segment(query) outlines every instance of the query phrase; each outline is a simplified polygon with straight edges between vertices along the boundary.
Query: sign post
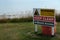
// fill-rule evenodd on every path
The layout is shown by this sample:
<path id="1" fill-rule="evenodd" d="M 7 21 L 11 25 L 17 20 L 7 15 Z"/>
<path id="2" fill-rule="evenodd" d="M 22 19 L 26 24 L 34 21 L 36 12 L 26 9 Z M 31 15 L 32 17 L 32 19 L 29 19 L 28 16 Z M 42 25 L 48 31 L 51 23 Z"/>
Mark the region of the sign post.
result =
<path id="1" fill-rule="evenodd" d="M 37 33 L 38 29 L 37 28 L 37 24 L 35 24 L 35 33 Z"/>
<path id="2" fill-rule="evenodd" d="M 52 27 L 52 37 L 54 34 L 54 27 Z"/>
<path id="3" fill-rule="evenodd" d="M 32 10 L 34 11 L 34 15 L 33 19 L 35 26 L 35 32 L 37 32 L 37 25 L 42 25 L 42 34 L 47 35 L 52 35 L 53 36 L 55 34 L 56 28 L 55 29 L 56 25 L 55 27 L 56 22 L 55 13 L 55 9 L 38 9 L 40 10 L 37 9 Z"/>
<path id="4" fill-rule="evenodd" d="M 39 16 L 39 9 L 34 8 L 33 11 L 34 14 L 32 15 L 34 16 L 33 18 L 33 22 L 35 22 L 34 18 L 36 16 Z M 38 30 L 37 25 L 36 23 L 35 25 L 35 32 L 36 34 Z M 37 23 L 37 20 L 36 21 Z"/>

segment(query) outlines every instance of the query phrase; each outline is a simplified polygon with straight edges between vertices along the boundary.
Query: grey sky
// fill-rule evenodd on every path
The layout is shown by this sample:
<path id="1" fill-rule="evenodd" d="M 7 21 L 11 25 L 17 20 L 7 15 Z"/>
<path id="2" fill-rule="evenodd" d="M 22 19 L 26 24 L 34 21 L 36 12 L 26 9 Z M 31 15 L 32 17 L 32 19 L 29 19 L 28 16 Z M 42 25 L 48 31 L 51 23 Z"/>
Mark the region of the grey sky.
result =
<path id="1" fill-rule="evenodd" d="M 60 10 L 60 0 L 0 0 L 0 13 L 4 13 L 5 11 L 5 13 L 10 12 L 15 12 L 25 10 L 23 11 L 28 10 L 33 10 L 33 8 L 51 8 L 55 9 Z"/>

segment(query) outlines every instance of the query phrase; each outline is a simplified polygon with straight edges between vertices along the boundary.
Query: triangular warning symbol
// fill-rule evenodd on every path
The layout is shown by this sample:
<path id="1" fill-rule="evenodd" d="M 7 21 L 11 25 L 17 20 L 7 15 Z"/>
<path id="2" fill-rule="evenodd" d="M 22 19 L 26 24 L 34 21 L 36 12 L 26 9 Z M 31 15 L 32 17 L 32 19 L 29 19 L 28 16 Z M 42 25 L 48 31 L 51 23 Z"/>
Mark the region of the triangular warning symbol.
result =
<path id="1" fill-rule="evenodd" d="M 36 8 L 34 15 L 39 15 L 39 13 L 37 9 Z"/>

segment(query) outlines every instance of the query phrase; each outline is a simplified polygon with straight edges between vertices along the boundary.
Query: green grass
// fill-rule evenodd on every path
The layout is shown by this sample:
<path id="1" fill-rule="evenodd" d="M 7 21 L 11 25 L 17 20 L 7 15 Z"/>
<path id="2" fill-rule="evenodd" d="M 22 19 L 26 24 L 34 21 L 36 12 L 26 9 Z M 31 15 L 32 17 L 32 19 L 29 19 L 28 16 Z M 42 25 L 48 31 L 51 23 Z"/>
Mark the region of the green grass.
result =
<path id="1" fill-rule="evenodd" d="M 19 23 L 4 23 L 0 24 L 0 40 L 60 40 L 60 23 L 57 23 L 57 36 L 53 37 L 43 36 L 36 36 L 34 33 L 34 26 L 32 22 L 23 22 Z M 41 28 L 42 27 L 38 26 L 38 32 L 41 33 Z"/>

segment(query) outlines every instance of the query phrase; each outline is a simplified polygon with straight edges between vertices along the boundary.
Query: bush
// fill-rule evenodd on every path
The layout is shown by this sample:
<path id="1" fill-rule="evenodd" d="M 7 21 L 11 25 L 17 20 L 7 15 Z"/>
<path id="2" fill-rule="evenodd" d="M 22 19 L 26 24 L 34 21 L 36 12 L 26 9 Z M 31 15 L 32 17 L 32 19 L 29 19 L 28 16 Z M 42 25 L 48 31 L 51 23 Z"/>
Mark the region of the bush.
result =
<path id="1" fill-rule="evenodd" d="M 7 21 L 7 19 L 2 19 L 1 18 L 0 23 L 6 23 Z"/>
<path id="2" fill-rule="evenodd" d="M 56 21 L 59 22 L 60 22 L 60 15 L 56 15 Z"/>
<path id="3" fill-rule="evenodd" d="M 27 18 L 20 18 L 19 21 L 22 22 L 29 22 L 33 21 L 33 17 L 29 17 Z"/>

